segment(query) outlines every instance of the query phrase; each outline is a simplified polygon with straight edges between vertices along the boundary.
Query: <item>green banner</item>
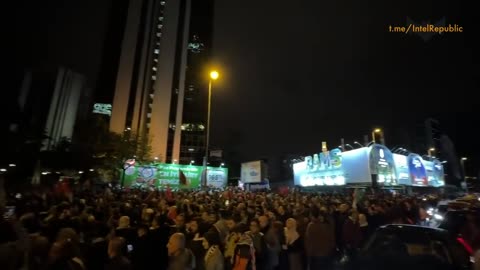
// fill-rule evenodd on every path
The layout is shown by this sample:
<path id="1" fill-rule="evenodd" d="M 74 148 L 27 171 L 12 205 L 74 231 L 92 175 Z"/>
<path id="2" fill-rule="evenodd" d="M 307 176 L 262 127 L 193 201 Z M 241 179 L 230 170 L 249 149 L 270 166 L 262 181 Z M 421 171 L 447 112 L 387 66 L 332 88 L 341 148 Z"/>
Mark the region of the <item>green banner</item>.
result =
<path id="1" fill-rule="evenodd" d="M 203 168 L 202 166 L 171 164 L 160 163 L 150 164 L 137 164 L 139 163 L 127 167 L 122 172 L 124 179 L 124 186 L 129 187 L 141 187 L 145 186 L 164 187 L 169 186 L 173 188 L 196 188 L 200 187 Z M 223 167 L 207 167 L 207 186 L 218 187 L 222 187 L 226 186 L 228 179 L 228 169 Z"/>

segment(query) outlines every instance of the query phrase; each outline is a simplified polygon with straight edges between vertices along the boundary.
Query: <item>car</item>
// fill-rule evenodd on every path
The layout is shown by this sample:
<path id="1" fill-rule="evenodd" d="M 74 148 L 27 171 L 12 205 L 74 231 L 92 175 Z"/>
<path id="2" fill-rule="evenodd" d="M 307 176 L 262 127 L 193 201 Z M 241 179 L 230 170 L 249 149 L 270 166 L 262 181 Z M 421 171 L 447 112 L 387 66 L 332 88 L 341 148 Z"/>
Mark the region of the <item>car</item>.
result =
<path id="1" fill-rule="evenodd" d="M 471 269 L 473 265 L 473 255 L 471 249 L 462 238 L 453 236 L 447 231 L 442 229 L 411 225 L 390 224 L 378 228 L 360 250 L 355 258 L 352 258 L 345 269 L 438 269 Z"/>
<path id="2" fill-rule="evenodd" d="M 442 220 L 437 228 L 443 229 L 449 232 L 455 236 L 461 235 L 463 230 L 464 226 L 468 224 L 469 220 L 474 222 L 478 222 L 478 218 L 480 217 L 480 210 L 476 209 L 464 209 L 460 210 L 451 210 L 446 212 L 443 216 Z"/>

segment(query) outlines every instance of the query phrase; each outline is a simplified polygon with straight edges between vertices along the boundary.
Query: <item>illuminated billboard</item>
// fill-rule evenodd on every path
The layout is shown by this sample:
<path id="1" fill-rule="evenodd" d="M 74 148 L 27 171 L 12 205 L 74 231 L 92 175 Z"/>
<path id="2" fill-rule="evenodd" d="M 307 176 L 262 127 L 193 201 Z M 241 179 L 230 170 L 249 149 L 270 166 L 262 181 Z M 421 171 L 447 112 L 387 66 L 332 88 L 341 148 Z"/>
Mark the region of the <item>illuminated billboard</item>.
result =
<path id="1" fill-rule="evenodd" d="M 376 175 L 377 179 L 377 183 L 381 185 L 398 185 L 397 177 L 393 155 L 390 150 L 386 146 L 375 144 L 369 147 L 369 161 L 370 171 L 372 175 Z"/>
<path id="2" fill-rule="evenodd" d="M 262 161 L 252 161 L 250 162 L 246 162 L 241 164 L 241 181 L 244 183 L 261 183 L 265 169 L 264 165 Z"/>
<path id="3" fill-rule="evenodd" d="M 410 154 L 407 158 L 408 160 L 408 164 L 411 182 L 411 185 L 416 186 L 428 186 L 428 182 L 427 173 L 424 164 L 423 158 L 417 154 Z"/>
<path id="4" fill-rule="evenodd" d="M 111 116 L 112 106 L 111 104 L 97 103 L 94 104 L 93 113 L 100 114 L 102 114 Z"/>
<path id="5" fill-rule="evenodd" d="M 444 177 L 444 168 L 442 163 L 438 160 L 434 159 L 433 161 L 424 161 L 424 166 L 426 171 L 428 182 L 428 186 L 433 186 L 435 187 L 444 186 L 445 182 Z"/>
<path id="6" fill-rule="evenodd" d="M 362 148 L 344 152 L 339 149 L 333 149 L 329 151 L 323 151 L 320 153 L 305 157 L 305 161 L 293 164 L 294 176 L 294 181 L 295 185 L 306 186 L 329 186 L 344 185 L 348 183 L 368 183 L 370 180 L 369 172 L 367 164 L 367 153 L 366 148 Z"/>
<path id="7" fill-rule="evenodd" d="M 293 164 L 294 180 L 294 185 L 305 186 L 331 186 L 351 184 L 371 184 L 374 177 L 377 181 L 377 184 L 381 186 L 394 186 L 398 185 L 419 186 L 434 186 L 436 187 L 444 185 L 444 178 L 443 165 L 437 160 L 431 161 L 425 161 L 418 155 L 414 154 L 409 156 L 394 154 L 386 147 L 382 145 L 375 144 L 371 146 L 355 149 L 343 152 L 338 149 L 334 149 L 330 151 L 324 151 L 305 157 L 304 161 Z"/>
<path id="8" fill-rule="evenodd" d="M 403 185 L 410 185 L 411 183 L 408 164 L 407 156 L 393 153 L 393 157 L 395 165 L 398 183 L 398 184 Z"/>
<path id="9" fill-rule="evenodd" d="M 136 164 L 125 168 L 125 170 L 121 170 L 121 173 L 124 173 L 125 186 L 144 186 L 159 187 L 168 186 L 180 188 L 197 188 L 200 186 L 203 167 L 201 166 L 185 165 L 174 164 L 156 163 L 151 165 L 143 164 Z M 207 186 L 218 187 L 222 187 L 226 186 L 228 178 L 228 169 L 223 167 L 207 167 Z"/>

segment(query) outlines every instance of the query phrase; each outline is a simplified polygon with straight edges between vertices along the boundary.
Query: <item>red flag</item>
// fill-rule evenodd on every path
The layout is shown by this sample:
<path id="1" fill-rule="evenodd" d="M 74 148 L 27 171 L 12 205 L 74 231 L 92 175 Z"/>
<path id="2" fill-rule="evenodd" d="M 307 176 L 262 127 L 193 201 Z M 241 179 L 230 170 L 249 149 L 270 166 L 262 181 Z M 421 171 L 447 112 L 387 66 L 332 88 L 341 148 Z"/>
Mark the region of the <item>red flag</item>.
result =
<path id="1" fill-rule="evenodd" d="M 187 185 L 187 179 L 185 175 L 182 170 L 179 170 L 179 181 L 180 185 Z"/>

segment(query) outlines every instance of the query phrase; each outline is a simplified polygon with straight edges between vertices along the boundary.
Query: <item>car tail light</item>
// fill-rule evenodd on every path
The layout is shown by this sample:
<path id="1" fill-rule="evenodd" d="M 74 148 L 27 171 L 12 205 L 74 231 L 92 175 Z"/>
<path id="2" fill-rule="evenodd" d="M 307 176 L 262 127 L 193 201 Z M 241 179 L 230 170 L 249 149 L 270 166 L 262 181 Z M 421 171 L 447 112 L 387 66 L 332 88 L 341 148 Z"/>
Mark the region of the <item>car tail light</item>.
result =
<path id="1" fill-rule="evenodd" d="M 462 245 L 469 254 L 470 255 L 474 254 L 473 253 L 473 250 L 471 246 L 461 237 L 457 237 L 457 241 L 461 244 L 462 244 Z"/>

